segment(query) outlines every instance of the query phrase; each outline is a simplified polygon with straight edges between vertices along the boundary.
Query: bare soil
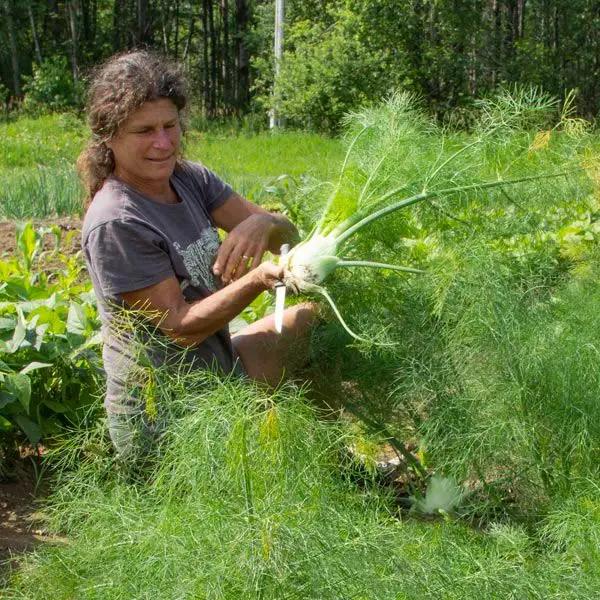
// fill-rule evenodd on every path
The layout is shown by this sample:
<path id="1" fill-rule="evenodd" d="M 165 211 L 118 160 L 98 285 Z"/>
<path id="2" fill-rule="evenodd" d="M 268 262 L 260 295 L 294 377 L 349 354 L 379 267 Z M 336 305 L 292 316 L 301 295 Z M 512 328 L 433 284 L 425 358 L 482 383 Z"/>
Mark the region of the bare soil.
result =
<path id="1" fill-rule="evenodd" d="M 20 554 L 30 549 L 39 543 L 49 541 L 53 539 L 45 530 L 40 518 L 38 502 L 47 492 L 47 488 L 44 482 L 36 486 L 34 462 L 39 460 L 31 451 L 23 451 L 21 457 L 15 460 L 10 460 L 10 476 L 0 482 L 0 571 L 16 566 Z"/>
<path id="2" fill-rule="evenodd" d="M 61 247 L 62 251 L 69 255 L 74 254 L 81 249 L 80 238 L 81 222 L 81 218 L 74 216 L 69 217 L 51 218 L 40 220 L 34 220 L 33 223 L 36 227 L 49 227 L 55 225 L 59 227 L 63 233 L 62 238 Z M 16 248 L 15 225 L 15 221 L 4 221 L 0 223 L 0 256 L 13 255 Z M 50 250 L 54 249 L 53 242 L 53 236 L 48 234 L 44 238 L 44 250 Z"/>

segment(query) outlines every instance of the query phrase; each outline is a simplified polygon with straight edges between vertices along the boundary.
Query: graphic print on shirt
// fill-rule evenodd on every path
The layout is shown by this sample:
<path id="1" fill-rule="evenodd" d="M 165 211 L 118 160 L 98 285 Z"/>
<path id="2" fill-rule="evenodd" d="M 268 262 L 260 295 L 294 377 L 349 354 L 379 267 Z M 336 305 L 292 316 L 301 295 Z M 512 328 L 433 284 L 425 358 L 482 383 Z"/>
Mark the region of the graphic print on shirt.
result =
<path id="1" fill-rule="evenodd" d="M 214 276 L 212 272 L 212 268 L 220 243 L 217 231 L 213 226 L 202 231 L 200 237 L 183 249 L 177 241 L 173 243 L 174 248 L 182 258 L 184 264 L 190 276 L 190 280 L 191 284 L 197 287 L 203 286 L 213 292 L 217 289 Z"/>

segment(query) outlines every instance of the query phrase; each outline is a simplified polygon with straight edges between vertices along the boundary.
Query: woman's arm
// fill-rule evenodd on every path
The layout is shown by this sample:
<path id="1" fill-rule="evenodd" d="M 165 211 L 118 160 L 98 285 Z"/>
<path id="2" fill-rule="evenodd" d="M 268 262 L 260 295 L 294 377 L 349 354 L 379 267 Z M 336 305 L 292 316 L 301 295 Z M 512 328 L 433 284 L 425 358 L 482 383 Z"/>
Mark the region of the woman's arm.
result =
<path id="1" fill-rule="evenodd" d="M 177 280 L 174 276 L 148 287 L 120 294 L 129 307 L 141 310 L 168 336 L 182 346 L 192 346 L 199 343 L 222 328 L 241 312 L 258 294 L 273 287 L 283 276 L 283 268 L 266 262 L 255 269 L 208 297 L 192 303 L 186 303 Z"/>
<path id="2" fill-rule="evenodd" d="M 211 212 L 211 216 L 215 224 L 229 233 L 220 248 L 213 269 L 215 275 L 220 275 L 224 283 L 239 279 L 248 271 L 254 269 L 259 265 L 264 254 L 268 250 L 275 254 L 279 254 L 280 246 L 285 243 L 295 244 L 299 238 L 296 227 L 286 218 L 282 215 L 271 213 L 234 193 L 220 206 Z"/>

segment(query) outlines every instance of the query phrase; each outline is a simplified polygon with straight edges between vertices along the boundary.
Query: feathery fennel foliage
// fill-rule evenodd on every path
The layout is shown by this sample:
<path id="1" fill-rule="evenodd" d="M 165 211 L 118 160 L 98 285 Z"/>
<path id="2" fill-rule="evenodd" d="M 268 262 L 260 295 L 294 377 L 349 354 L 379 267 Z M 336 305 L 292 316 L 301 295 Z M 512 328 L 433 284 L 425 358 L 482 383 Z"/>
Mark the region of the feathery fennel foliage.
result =
<path id="1" fill-rule="evenodd" d="M 565 132 L 568 117 L 564 117 L 554 130 L 538 130 L 530 128 L 539 123 L 546 123 L 555 104 L 549 97 L 531 92 L 511 95 L 506 93 L 494 101 L 482 104 L 481 116 L 474 124 L 474 135 L 456 134 L 437 125 L 421 112 L 415 99 L 407 94 L 395 94 L 381 106 L 348 116 L 348 148 L 337 181 L 320 187 L 326 196 L 322 207 L 310 206 L 319 216 L 305 239 L 286 256 L 282 263 L 288 269 L 287 284 L 300 291 L 324 295 L 346 331 L 353 337 L 366 343 L 365 337 L 358 336 L 347 325 L 328 291 L 320 283 L 339 267 L 367 267 L 420 274 L 419 265 L 400 266 L 381 259 L 378 244 L 370 244 L 371 250 L 367 256 L 356 253 L 356 234 L 366 227 L 371 231 L 376 225 L 377 242 L 383 237 L 387 247 L 396 250 L 396 256 L 407 256 L 401 247 L 409 244 L 411 231 L 427 229 L 434 236 L 440 224 L 436 216 L 444 215 L 443 229 L 469 226 L 467 214 L 525 204 L 532 209 L 532 200 L 563 194 L 565 187 L 586 180 L 582 171 L 584 132 L 575 137 L 572 128 Z M 398 216 L 394 213 L 409 207 Z M 512 198 L 518 192 L 519 200 Z"/>
<path id="2" fill-rule="evenodd" d="M 597 575 L 577 573 L 578 554 L 566 557 L 560 552 L 537 554 L 533 540 L 523 527 L 496 524 L 485 534 L 451 522 L 433 524 L 394 518 L 389 498 L 371 487 L 359 491 L 337 464 L 347 434 L 341 424 L 318 422 L 298 391 L 288 387 L 275 397 L 265 395 L 252 386 L 234 380 L 222 382 L 205 375 L 165 376 L 159 405 L 168 401 L 173 418 L 161 445 L 161 458 L 150 471 L 144 483 L 132 481 L 109 467 L 111 457 L 96 448 L 80 455 L 80 467 L 62 476 L 50 504 L 51 527 L 67 535 L 69 543 L 42 548 L 26 557 L 5 590 L 6 598 L 145 598 L 323 598 L 444 597 L 457 599 L 481 594 L 499 599 L 511 593 L 523 596 L 574 598 L 597 591 Z"/>

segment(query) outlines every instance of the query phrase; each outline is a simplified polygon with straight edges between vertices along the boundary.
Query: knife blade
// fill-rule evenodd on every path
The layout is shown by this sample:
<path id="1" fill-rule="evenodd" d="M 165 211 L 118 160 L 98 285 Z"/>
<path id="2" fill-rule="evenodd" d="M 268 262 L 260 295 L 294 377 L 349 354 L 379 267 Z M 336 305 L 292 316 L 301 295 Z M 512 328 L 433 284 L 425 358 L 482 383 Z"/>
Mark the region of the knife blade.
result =
<path id="1" fill-rule="evenodd" d="M 281 333 L 283 325 L 283 316 L 285 307 L 286 289 L 285 283 L 281 282 L 275 285 L 275 328 L 277 333 Z M 280 263 L 290 250 L 289 244 L 282 244 L 280 251 Z"/>

